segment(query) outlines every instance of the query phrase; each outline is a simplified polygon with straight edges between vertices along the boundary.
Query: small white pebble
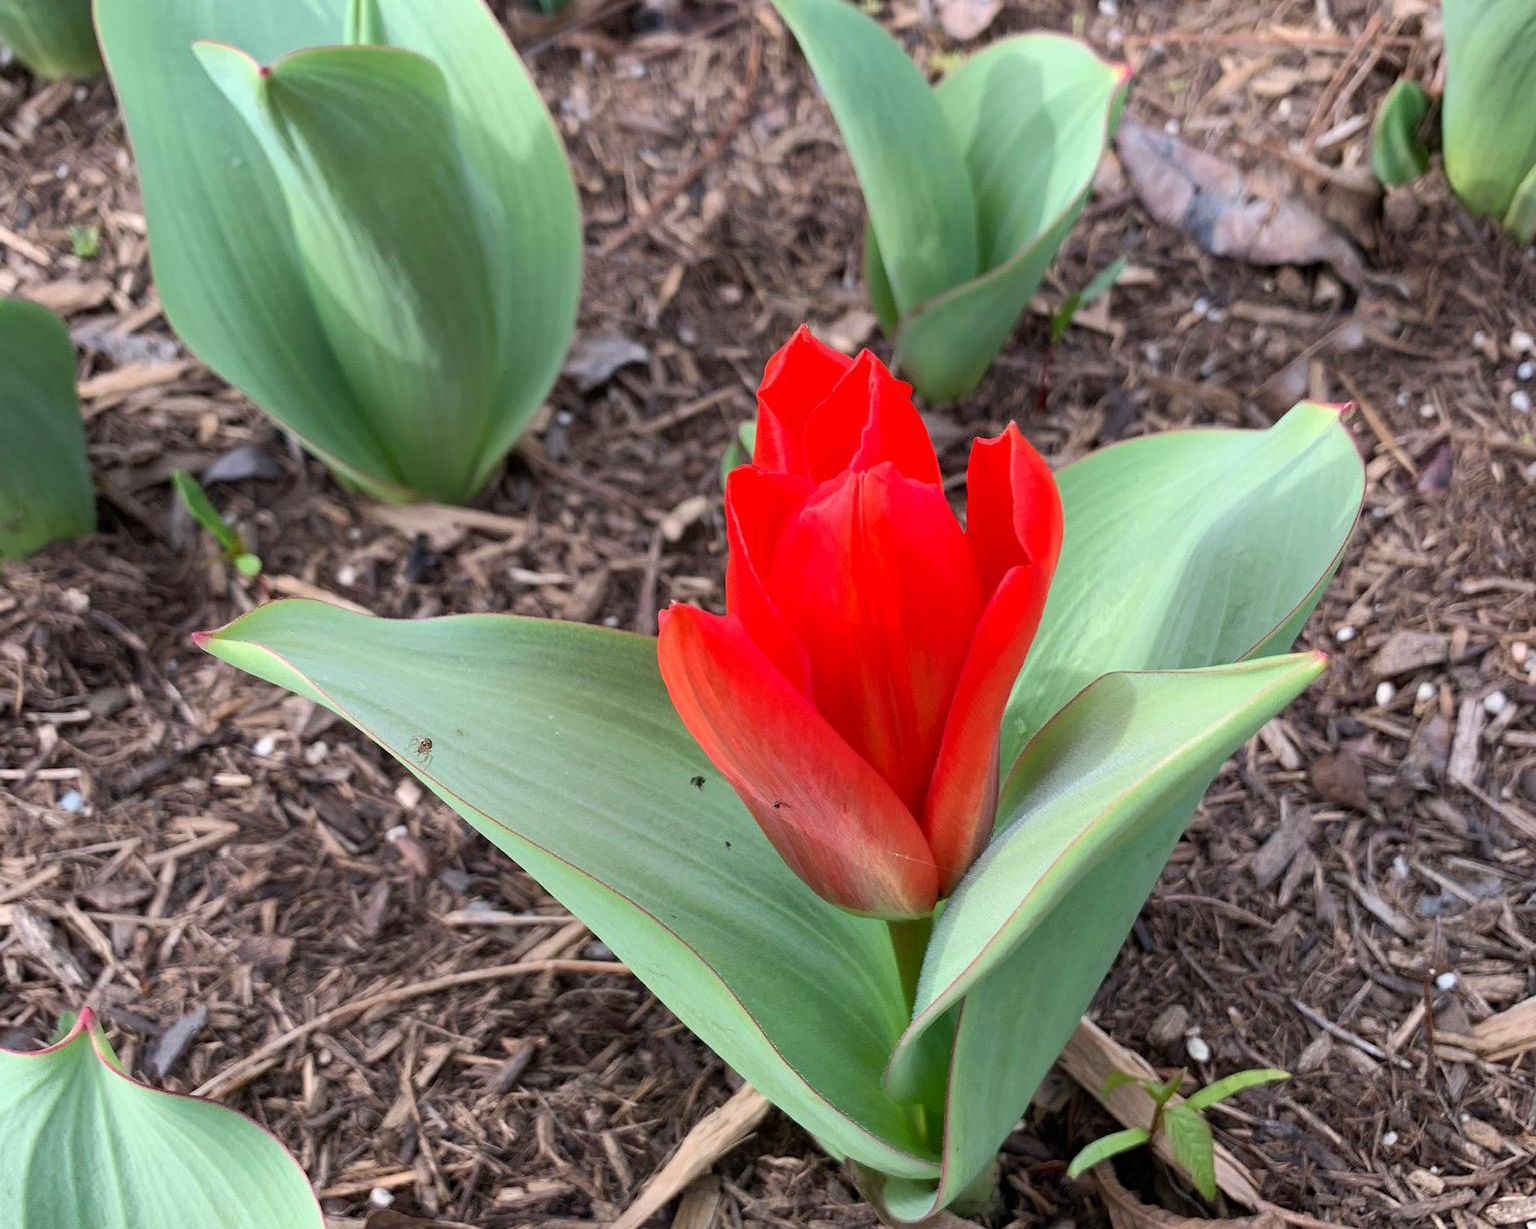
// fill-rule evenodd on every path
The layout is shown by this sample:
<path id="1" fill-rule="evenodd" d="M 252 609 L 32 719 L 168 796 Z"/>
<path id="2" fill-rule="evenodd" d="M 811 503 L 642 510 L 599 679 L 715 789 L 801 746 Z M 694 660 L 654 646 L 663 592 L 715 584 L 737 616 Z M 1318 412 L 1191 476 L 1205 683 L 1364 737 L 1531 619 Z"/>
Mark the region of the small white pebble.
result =
<path id="1" fill-rule="evenodd" d="M 77 789 L 70 789 L 61 796 L 58 804 L 60 809 L 70 813 L 77 813 L 85 809 L 85 798 Z"/>
<path id="2" fill-rule="evenodd" d="M 1282 118 L 1289 118 L 1293 112 L 1294 107 L 1292 101 L 1289 97 L 1284 97 L 1279 102 L 1276 109 L 1278 114 Z"/>
<path id="3" fill-rule="evenodd" d="M 1409 395 L 1407 391 L 1400 391 L 1396 396 L 1395 400 L 1397 405 L 1401 408 L 1405 408 L 1409 400 Z"/>
<path id="4" fill-rule="evenodd" d="M 1531 353 L 1536 350 L 1536 339 L 1529 332 L 1522 330 L 1514 330 L 1511 334 L 1509 340 L 1510 349 L 1516 354 Z"/>
<path id="5" fill-rule="evenodd" d="M 1523 667 L 1529 659 L 1530 651 L 1528 644 L 1523 641 L 1516 641 L 1510 645 L 1510 655 L 1515 665 Z"/>
<path id="6" fill-rule="evenodd" d="M 253 751 L 256 756 L 265 758 L 271 756 L 276 749 L 277 741 L 276 736 L 268 734 L 260 737 L 253 746 Z"/>
<path id="7" fill-rule="evenodd" d="M 1397 1132 L 1389 1130 L 1382 1135 L 1381 1142 L 1384 1146 L 1390 1147 L 1397 1144 L 1399 1137 Z"/>
<path id="8" fill-rule="evenodd" d="M 395 825 L 388 830 L 385 835 L 386 840 L 392 844 L 396 843 L 401 839 L 409 834 L 409 829 L 404 825 Z"/>
<path id="9" fill-rule="evenodd" d="M 1510 394 L 1510 405 L 1517 413 L 1530 413 L 1533 404 L 1531 394 L 1523 390 L 1516 390 Z"/>
<path id="10" fill-rule="evenodd" d="M 1197 1034 L 1186 1039 L 1186 1050 L 1191 1060 L 1197 1063 L 1205 1063 L 1210 1061 L 1212 1054 L 1209 1044 Z"/>
<path id="11" fill-rule="evenodd" d="M 1392 865 L 1392 872 L 1395 877 L 1401 879 L 1407 879 L 1409 875 L 1409 866 L 1404 856 L 1399 854 L 1394 857 Z"/>
<path id="12" fill-rule="evenodd" d="M 383 1187 L 375 1187 L 370 1191 L 368 1200 L 371 1205 L 378 1208 L 389 1208 L 395 1201 L 395 1196 L 387 1189 Z"/>
<path id="13" fill-rule="evenodd" d="M 1490 716 L 1496 716 L 1503 712 L 1509 702 L 1507 695 L 1502 690 L 1495 690 L 1483 698 L 1483 707 Z"/>
<path id="14" fill-rule="evenodd" d="M 1425 704 L 1435 699 L 1438 689 L 1434 683 L 1426 680 L 1420 683 L 1416 691 L 1416 703 Z"/>
<path id="15" fill-rule="evenodd" d="M 1334 634 L 1336 642 L 1343 644 L 1352 641 L 1358 634 L 1357 630 L 1353 625 L 1345 624 L 1337 628 Z"/>
<path id="16" fill-rule="evenodd" d="M 1180 131 L 1180 122 L 1176 119 L 1168 119 L 1164 125 L 1164 131 L 1169 135 L 1177 135 Z"/>
<path id="17" fill-rule="evenodd" d="M 1375 694 L 1375 702 L 1378 707 L 1387 707 L 1395 698 L 1397 693 L 1395 685 L 1389 681 L 1383 681 L 1377 686 Z"/>
<path id="18" fill-rule="evenodd" d="M 1097 8 L 1099 13 L 1107 17 L 1112 17 L 1118 15 L 1119 10 L 1117 0 L 1098 0 Z"/>
<path id="19" fill-rule="evenodd" d="M 1208 312 L 1207 319 L 1213 323 L 1222 323 L 1226 318 L 1226 313 L 1225 309 L 1218 307 L 1214 307 Z"/>
<path id="20" fill-rule="evenodd" d="M 1437 412 L 1435 406 L 1431 403 L 1425 403 L 1420 406 L 1419 411 L 1421 417 L 1427 419 L 1431 419 L 1435 417 Z"/>
<path id="21" fill-rule="evenodd" d="M 619 624 L 618 616 L 614 615 L 604 616 L 602 622 L 605 627 L 612 628 L 617 628 Z"/>
<path id="22" fill-rule="evenodd" d="M 1536 376 L 1536 362 L 1528 360 L 1522 362 L 1517 366 L 1516 371 L 1517 378 L 1523 381 L 1528 381 Z"/>
<path id="23" fill-rule="evenodd" d="M 1454 971 L 1448 971 L 1439 974 L 1435 979 L 1435 986 L 1437 990 L 1444 992 L 1453 989 L 1458 983 L 1458 974 Z"/>
<path id="24" fill-rule="evenodd" d="M 1481 349 L 1487 345 L 1489 339 L 1487 334 L 1481 330 L 1475 330 L 1471 339 L 1473 347 Z"/>
<path id="25" fill-rule="evenodd" d="M 337 583 L 344 587 L 352 587 L 358 579 L 358 569 L 350 564 L 345 564 L 337 569 L 335 576 Z"/>
<path id="26" fill-rule="evenodd" d="M 1211 311 L 1212 303 L 1210 297 L 1206 296 L 1201 296 L 1196 298 L 1192 306 L 1192 310 L 1199 316 L 1203 317 Z"/>

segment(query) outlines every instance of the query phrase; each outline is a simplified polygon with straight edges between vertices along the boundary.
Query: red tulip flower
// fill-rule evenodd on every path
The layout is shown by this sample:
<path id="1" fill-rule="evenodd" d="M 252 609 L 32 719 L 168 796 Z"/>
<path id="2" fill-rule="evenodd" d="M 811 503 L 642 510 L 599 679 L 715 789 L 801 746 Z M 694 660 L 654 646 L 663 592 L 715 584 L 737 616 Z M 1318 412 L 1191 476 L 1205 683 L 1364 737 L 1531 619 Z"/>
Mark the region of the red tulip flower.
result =
<path id="1" fill-rule="evenodd" d="M 963 527 L 946 498 L 934 449 L 906 385 L 867 350 L 853 360 L 822 344 L 803 326 L 769 362 L 759 392 L 754 460 L 729 474 L 725 499 L 729 549 L 724 617 L 676 603 L 661 616 L 660 673 L 681 719 L 792 869 L 821 896 L 849 910 L 888 919 L 923 918 L 954 888 L 991 836 L 998 786 L 999 729 L 1006 701 L 1036 630 L 1063 539 L 1061 503 L 1052 473 L 1015 426 L 972 446 L 968 469 L 966 522 Z"/>

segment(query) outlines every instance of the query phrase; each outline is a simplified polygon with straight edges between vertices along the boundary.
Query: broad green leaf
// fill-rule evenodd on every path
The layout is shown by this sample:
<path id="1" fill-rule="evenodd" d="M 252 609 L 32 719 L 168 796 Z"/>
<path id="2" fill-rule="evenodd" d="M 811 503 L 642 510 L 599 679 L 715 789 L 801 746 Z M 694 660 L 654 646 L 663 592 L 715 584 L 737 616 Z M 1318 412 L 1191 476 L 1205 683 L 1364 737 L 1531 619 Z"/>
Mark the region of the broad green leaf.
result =
<path id="1" fill-rule="evenodd" d="M 1082 208 L 1125 97 L 1128 69 L 1102 60 L 1080 41 L 1053 34 L 1031 34 L 1000 40 L 963 62 L 936 87 L 937 101 L 963 153 L 977 207 L 980 253 L 978 276 L 902 313 L 895 341 L 895 359 L 920 391 L 936 401 L 961 396 L 976 385 L 1009 336 Z M 882 233 L 878 249 L 888 262 L 891 247 Z"/>
<path id="2" fill-rule="evenodd" d="M 1286 650 L 1340 559 L 1363 498 L 1364 468 L 1336 407 L 1303 402 L 1267 431 L 1197 430 L 1140 437 L 1091 454 L 1057 474 L 1065 512 L 1065 540 L 1041 624 L 1004 716 L 1001 764 L 1010 766 L 1029 736 L 1090 681 L 1110 670 L 1203 667 Z"/>
<path id="3" fill-rule="evenodd" d="M 289 601 L 260 608 L 204 641 L 213 654 L 330 707 L 367 733 L 594 929 L 689 1027 L 755 1086 L 830 1147 L 883 1172 L 919 1177 L 937 1175 L 938 1161 L 909 1108 L 885 1094 L 880 1072 L 908 1017 L 885 925 L 845 913 L 818 898 L 791 872 L 680 723 L 660 681 L 654 640 L 586 626 L 504 616 L 462 616 L 419 621 L 386 621 L 315 602 Z M 430 764 L 411 751 L 412 739 L 432 739 Z"/>
<path id="4" fill-rule="evenodd" d="M 1522 245 L 1529 245 L 1536 236 L 1536 163 L 1518 187 L 1503 223 L 1505 229 Z"/>
<path id="5" fill-rule="evenodd" d="M 1216 1081 L 1192 1093 L 1184 1102 L 1190 1109 L 1198 1111 L 1226 1099 L 1247 1088 L 1267 1083 L 1288 1080 L 1291 1074 L 1281 1069 L 1251 1069 L 1232 1074 Z"/>
<path id="6" fill-rule="evenodd" d="M 865 197 L 871 228 L 884 255 L 884 277 L 897 313 L 901 315 L 978 274 L 977 206 L 961 151 L 931 88 L 901 46 L 872 18 L 845 0 L 775 0 L 776 7 L 794 34 L 837 120 Z"/>
<path id="7" fill-rule="evenodd" d="M 103 71 L 92 21 L 91 0 L 0 0 L 0 38 L 33 73 L 44 78 L 91 78 Z"/>
<path id="8" fill-rule="evenodd" d="M 1214 1144 L 1209 1126 L 1201 1115 L 1186 1103 L 1168 1106 L 1162 1116 L 1162 1127 L 1173 1150 L 1176 1162 L 1183 1169 L 1202 1196 L 1208 1200 L 1214 1200 L 1217 1192 L 1214 1163 Z"/>
<path id="9" fill-rule="evenodd" d="M 1379 107 L 1372 129 L 1371 146 L 1372 170 L 1380 181 L 1388 185 L 1401 185 L 1419 177 L 1429 168 L 1429 152 L 1419 134 L 1430 105 L 1428 97 L 1416 82 L 1404 78 L 1394 84 Z"/>
<path id="10" fill-rule="evenodd" d="M 531 80 L 482 0 L 348 0 L 98 0 L 100 34 L 137 156 L 157 285 L 173 325 L 198 355 L 300 437 L 341 474 L 384 498 L 411 498 L 423 482 L 445 471 L 464 475 L 451 498 L 464 499 L 486 480 L 556 377 L 573 326 L 579 282 L 581 237 L 575 188 L 558 134 Z M 486 416 L 473 430 L 440 430 L 429 447 L 391 438 L 367 392 L 379 381 L 357 357 L 339 358 L 333 334 L 341 302 L 321 310 L 281 183 L 258 136 L 205 70 L 192 46 L 201 40 L 227 44 L 270 66 L 290 52 L 341 43 L 350 32 L 384 37 L 390 45 L 424 55 L 440 69 L 451 109 L 453 138 L 473 187 L 468 204 L 482 228 L 480 267 L 494 310 L 456 346 L 491 329 L 495 369 Z M 409 260 L 411 243 L 449 246 L 469 241 L 470 231 L 445 236 L 441 219 L 421 219 L 393 255 Z M 430 187 L 401 163 L 393 183 L 415 199 L 430 199 Z M 434 340 L 414 342 L 445 382 L 451 378 Z M 333 116 L 332 140 L 349 117 L 365 135 L 376 121 L 362 110 L 350 116 Z M 364 161 L 381 161 L 376 141 L 357 152 Z M 368 241 L 358 234 L 337 247 L 339 256 Z M 404 201 L 377 201 L 374 222 Z M 389 153 L 412 142 L 391 129 Z M 441 427 L 435 398 L 420 412 Z M 404 328 L 404 322 L 390 316 L 378 328 Z M 320 261 L 322 283 L 339 275 Z M 351 374 L 374 378 L 355 388 Z M 483 289 L 464 298 L 483 305 Z"/>
<path id="11" fill-rule="evenodd" d="M 1502 220 L 1508 217 L 1521 185 L 1536 166 L 1536 109 L 1527 101 L 1536 96 L 1536 6 L 1528 0 L 1444 0 L 1443 15 L 1446 60 L 1442 123 L 1445 173 L 1460 199 L 1475 212 Z"/>
<path id="12" fill-rule="evenodd" d="M 929 1077 L 919 1043 L 926 1032 L 956 1012 L 948 1078 L 944 1178 L 936 1189 L 915 1184 L 896 1188 L 892 1205 L 904 1219 L 920 1219 L 924 1205 L 943 1207 L 993 1155 L 1068 1037 L 1116 954 L 1203 792 L 1228 755 L 1323 671 L 1318 655 L 1300 654 L 1199 670 L 1109 674 L 1091 685 L 1031 740 L 1006 784 L 999 810 L 1005 823 L 938 916 L 923 967 L 912 1024 L 893 1055 L 888 1082 L 899 1097 Z"/>
<path id="13" fill-rule="evenodd" d="M 323 1216 L 303 1172 L 278 1142 L 249 1119 L 216 1103 L 154 1090 L 127 1077 L 89 1011 L 84 1011 L 63 1040 L 44 1050 L 29 1052 L 0 1051 L 0 1182 L 0 1224 L 17 1229 L 323 1229 Z"/>
<path id="14" fill-rule="evenodd" d="M 96 524 L 93 490 L 86 453 L 85 434 L 75 387 L 75 354 L 65 323 L 41 305 L 17 299 L 0 299 L 0 559 L 24 557 L 56 538 L 93 532 Z"/>
<path id="15" fill-rule="evenodd" d="M 486 438 L 501 407 L 497 402 L 496 317 L 484 254 L 494 229 L 482 188 L 461 155 L 444 75 L 436 63 L 415 52 L 380 46 L 325 47 L 293 52 L 265 68 L 237 48 L 202 41 L 193 48 L 206 70 L 259 140 L 285 199 L 313 304 L 342 370 L 415 491 L 443 502 L 465 497 L 481 463 L 473 445 Z"/>
<path id="16" fill-rule="evenodd" d="M 1148 1142 L 1152 1136 L 1146 1128 L 1135 1127 L 1118 1131 L 1101 1137 L 1083 1148 L 1069 1164 L 1066 1175 L 1070 1178 L 1075 1178 L 1102 1162 Z"/>

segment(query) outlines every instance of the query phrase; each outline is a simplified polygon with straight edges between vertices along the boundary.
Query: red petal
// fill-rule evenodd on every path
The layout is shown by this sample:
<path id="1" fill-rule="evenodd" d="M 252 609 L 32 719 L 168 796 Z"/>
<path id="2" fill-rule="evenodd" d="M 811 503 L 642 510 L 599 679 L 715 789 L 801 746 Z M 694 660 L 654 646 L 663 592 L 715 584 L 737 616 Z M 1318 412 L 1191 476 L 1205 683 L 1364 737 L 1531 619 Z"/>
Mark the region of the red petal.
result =
<path id="1" fill-rule="evenodd" d="M 816 707 L 859 754 L 876 767 L 914 814 L 921 812 L 951 698 L 982 606 L 976 572 L 961 529 L 940 488 L 901 477 L 889 463 L 824 484 L 782 532 L 770 571 L 769 587 L 787 621 L 809 654 Z"/>
<path id="2" fill-rule="evenodd" d="M 923 813 L 923 828 L 939 870 L 941 896 L 949 894 L 991 837 L 998 789 L 998 751 L 1004 707 L 1039 624 L 1050 582 L 1050 572 L 1028 564 L 1006 572 L 982 615 L 954 695 Z"/>
<path id="3" fill-rule="evenodd" d="M 1028 563 L 1044 569 L 1047 579 L 1054 572 L 1061 547 L 1063 529 L 1062 506 L 1054 477 L 1042 456 L 1028 442 L 1013 423 L 999 437 L 975 441 L 970 455 L 967 479 L 967 538 L 974 554 L 984 593 L 991 594 L 1007 570 Z"/>
<path id="4" fill-rule="evenodd" d="M 805 475 L 808 471 L 805 456 L 805 428 L 812 413 L 854 361 L 815 338 L 807 325 L 801 324 L 788 342 L 768 360 L 758 391 L 758 416 L 753 462 L 757 467 Z"/>
<path id="5" fill-rule="evenodd" d="M 941 474 L 929 433 L 911 399 L 911 385 L 896 379 L 876 356 L 865 349 L 809 417 L 805 435 L 806 458 L 812 478 L 821 483 L 845 471 L 871 469 L 883 462 L 891 462 L 904 477 L 936 485 L 941 482 Z"/>
<path id="6" fill-rule="evenodd" d="M 726 577 L 727 612 L 738 617 L 748 634 L 793 685 L 808 697 L 812 694 L 809 660 L 803 646 L 785 620 L 764 582 L 784 523 L 801 508 L 814 489 L 809 480 L 793 475 L 741 466 L 727 478 L 725 505 L 729 549 Z"/>
<path id="7" fill-rule="evenodd" d="M 860 758 L 756 647 L 735 618 L 710 615 L 691 607 L 675 605 L 662 616 L 659 650 L 660 670 L 678 714 L 712 763 L 726 776 L 784 860 L 818 894 L 843 908 L 888 919 L 930 914 L 935 902 L 936 870 L 916 821 L 874 769 Z"/>

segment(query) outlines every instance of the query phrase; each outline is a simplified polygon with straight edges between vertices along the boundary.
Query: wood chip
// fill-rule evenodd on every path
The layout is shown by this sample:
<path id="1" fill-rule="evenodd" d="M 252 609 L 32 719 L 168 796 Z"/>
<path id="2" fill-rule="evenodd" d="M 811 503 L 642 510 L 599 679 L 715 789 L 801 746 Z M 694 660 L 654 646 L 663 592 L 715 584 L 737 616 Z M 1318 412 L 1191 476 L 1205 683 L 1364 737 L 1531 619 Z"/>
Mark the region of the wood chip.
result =
<path id="1" fill-rule="evenodd" d="M 1444 664 L 1449 659 L 1450 637 L 1444 634 L 1409 630 L 1400 630 L 1393 633 L 1379 651 L 1372 663 L 1371 669 L 1376 676 L 1384 678 L 1399 676 L 1431 666 Z"/>
<path id="2" fill-rule="evenodd" d="M 88 281 L 64 280 L 21 287 L 18 293 L 21 297 L 40 304 L 61 315 L 66 316 L 99 306 L 109 298 L 113 288 L 111 283 L 103 278 Z"/>
<path id="3" fill-rule="evenodd" d="M 1121 1184 L 1111 1163 L 1098 1165 L 1093 1171 L 1114 1229 L 1283 1229 L 1284 1223 L 1276 1212 L 1264 1211 L 1252 1217 L 1210 1219 L 1187 1217 L 1144 1203 Z"/>
<path id="4" fill-rule="evenodd" d="M 1488 1205 L 1481 1214 L 1484 1219 L 1496 1225 L 1521 1225 L 1536 1219 L 1536 1195 L 1516 1195 L 1499 1199 Z"/>
<path id="5" fill-rule="evenodd" d="M 189 369 L 192 364 L 187 359 L 170 362 L 128 365 L 92 378 L 79 385 L 79 395 L 83 401 L 96 401 L 171 383 Z"/>
<path id="6" fill-rule="evenodd" d="M 1480 699 L 1469 697 L 1462 700 L 1459 710 L 1456 730 L 1451 750 L 1447 774 L 1452 782 L 1468 787 L 1475 787 L 1479 776 L 1481 735 L 1487 716 Z"/>
<path id="7" fill-rule="evenodd" d="M 1314 830 L 1314 822 L 1310 811 L 1291 806 L 1288 799 L 1281 798 L 1281 823 L 1250 860 L 1250 869 L 1258 886 L 1262 889 L 1269 887 L 1281 877 L 1299 852 L 1308 845 Z"/>
<path id="8" fill-rule="evenodd" d="M 656 1212 L 708 1170 L 721 1157 L 736 1147 L 752 1133 L 766 1116 L 771 1106 L 765 1097 L 750 1085 L 744 1084 L 726 1103 L 706 1116 L 691 1129 L 671 1158 L 645 1185 L 638 1197 L 611 1225 L 609 1229 L 637 1229 Z"/>

